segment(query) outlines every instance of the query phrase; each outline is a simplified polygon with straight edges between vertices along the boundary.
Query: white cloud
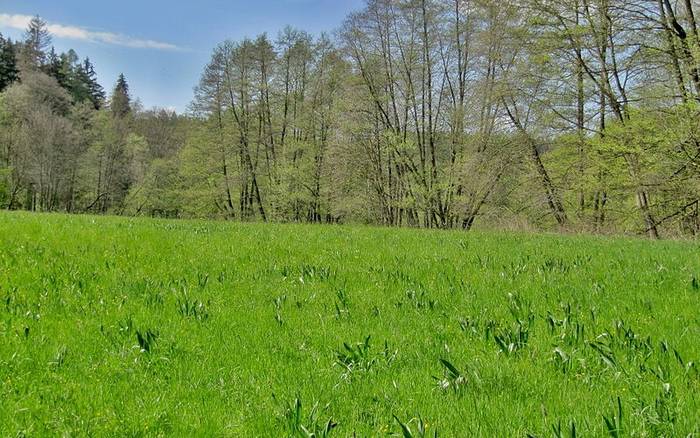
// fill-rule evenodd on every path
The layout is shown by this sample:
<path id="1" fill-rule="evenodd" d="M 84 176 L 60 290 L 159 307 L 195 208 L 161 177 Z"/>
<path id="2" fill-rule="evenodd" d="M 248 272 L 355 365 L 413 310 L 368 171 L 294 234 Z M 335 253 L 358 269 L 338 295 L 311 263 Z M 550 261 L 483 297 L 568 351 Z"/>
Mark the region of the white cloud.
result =
<path id="1" fill-rule="evenodd" d="M 51 23 L 46 26 L 53 37 L 101 43 L 133 48 L 164 50 L 185 50 L 182 48 L 173 44 L 146 39 L 141 39 L 119 34 L 107 32 L 92 31 L 81 27 Z M 22 30 L 26 29 L 33 16 L 21 15 L 0 14 L 0 28 L 4 27 Z"/>

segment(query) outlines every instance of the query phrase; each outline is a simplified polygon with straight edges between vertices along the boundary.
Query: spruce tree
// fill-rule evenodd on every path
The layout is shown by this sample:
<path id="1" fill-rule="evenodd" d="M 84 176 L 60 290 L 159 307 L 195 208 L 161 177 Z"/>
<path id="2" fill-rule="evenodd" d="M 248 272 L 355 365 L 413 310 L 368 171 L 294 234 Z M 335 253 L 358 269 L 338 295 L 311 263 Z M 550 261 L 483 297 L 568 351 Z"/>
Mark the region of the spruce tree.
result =
<path id="1" fill-rule="evenodd" d="M 38 70 L 45 66 L 47 62 L 47 51 L 51 45 L 51 37 L 47 27 L 47 23 L 38 16 L 34 16 L 31 20 L 25 33 L 25 38 L 22 47 L 20 59 L 20 65 L 21 69 L 30 70 Z"/>
<path id="2" fill-rule="evenodd" d="M 85 71 L 82 63 L 74 63 L 72 65 L 73 73 L 70 85 L 70 91 L 75 101 L 80 102 L 91 101 L 91 96 L 89 82 L 90 79 Z"/>
<path id="3" fill-rule="evenodd" d="M 67 52 L 61 54 L 60 59 L 61 59 L 60 76 L 64 78 L 65 82 L 64 88 L 71 93 L 76 101 L 75 84 L 77 75 L 78 63 L 79 58 L 76 52 L 72 48 Z"/>
<path id="4" fill-rule="evenodd" d="M 52 47 L 48 55 L 47 63 L 44 68 L 44 72 L 50 76 L 56 79 L 59 84 L 65 89 L 68 86 L 69 76 L 63 67 L 63 56 L 59 57 L 56 53 L 54 48 Z"/>
<path id="5" fill-rule="evenodd" d="M 131 112 L 131 102 L 129 94 L 129 87 L 124 75 L 120 74 L 118 78 L 117 83 L 112 94 L 110 107 L 114 117 L 119 118 L 123 118 Z"/>
<path id="6" fill-rule="evenodd" d="M 100 109 L 104 103 L 105 97 L 105 93 L 103 87 L 98 82 L 96 73 L 94 67 L 89 58 L 85 58 L 80 68 L 81 74 L 84 79 L 88 92 L 88 97 L 92 103 L 95 109 Z M 128 95 L 128 85 L 127 87 L 127 97 Z M 126 81 L 124 81 L 125 85 Z"/>
<path id="7" fill-rule="evenodd" d="M 9 38 L 5 39 L 0 33 L 0 92 L 6 88 L 18 79 L 18 74 L 17 63 L 14 43 Z"/>

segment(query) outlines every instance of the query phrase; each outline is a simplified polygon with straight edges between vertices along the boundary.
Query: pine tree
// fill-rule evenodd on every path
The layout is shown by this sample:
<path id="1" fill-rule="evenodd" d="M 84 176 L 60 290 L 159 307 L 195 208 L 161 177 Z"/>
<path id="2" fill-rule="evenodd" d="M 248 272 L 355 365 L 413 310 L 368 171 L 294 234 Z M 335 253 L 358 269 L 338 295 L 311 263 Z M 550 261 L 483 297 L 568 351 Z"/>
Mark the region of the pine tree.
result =
<path id="1" fill-rule="evenodd" d="M 9 38 L 5 39 L 0 33 L 0 92 L 6 88 L 18 79 L 18 71 L 14 43 Z"/>
<path id="2" fill-rule="evenodd" d="M 123 118 L 131 112 L 131 100 L 129 94 L 129 86 L 123 74 L 120 74 L 116 85 L 112 94 L 110 107 L 115 118 Z"/>
<path id="3" fill-rule="evenodd" d="M 34 16 L 31 21 L 25 33 L 25 37 L 21 52 L 20 65 L 22 69 L 31 70 L 38 70 L 47 64 L 47 51 L 51 45 L 51 37 L 47 27 L 47 23 L 38 16 Z"/>

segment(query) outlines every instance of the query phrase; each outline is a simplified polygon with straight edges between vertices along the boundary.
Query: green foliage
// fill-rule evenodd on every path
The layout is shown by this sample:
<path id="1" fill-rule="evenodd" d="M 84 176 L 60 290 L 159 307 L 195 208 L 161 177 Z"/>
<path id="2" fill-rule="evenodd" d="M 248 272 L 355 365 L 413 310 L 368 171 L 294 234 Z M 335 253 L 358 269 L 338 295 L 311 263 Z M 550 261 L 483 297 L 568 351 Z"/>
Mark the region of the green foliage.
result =
<path id="1" fill-rule="evenodd" d="M 51 35 L 46 22 L 36 14 L 30 21 L 25 32 L 20 52 L 20 65 L 23 72 L 40 70 L 45 64 L 47 60 L 47 52 L 51 45 Z"/>
<path id="2" fill-rule="evenodd" d="M 110 99 L 110 109 L 115 118 L 122 119 L 126 117 L 131 111 L 131 98 L 129 92 L 129 87 L 124 74 L 120 74 L 118 78 Z"/>
<path id="3" fill-rule="evenodd" d="M 318 403 L 314 404 L 307 416 L 305 417 L 303 411 L 302 403 L 299 398 L 295 398 L 294 403 L 288 405 L 284 411 L 284 415 L 286 431 L 290 438 L 300 437 L 301 438 L 325 438 L 330 436 L 332 431 L 339 425 L 334 422 L 332 418 L 322 423 L 319 418 L 320 413 Z"/>
<path id="4" fill-rule="evenodd" d="M 35 16 L 20 44 L 0 37 L 0 84 L 5 103 L 0 144 L 5 200 L 10 192 L 12 208 L 159 217 L 208 218 L 248 221 L 354 223 L 431 228 L 519 228 L 687 237 L 700 234 L 700 137 L 696 85 L 691 83 L 699 49 L 694 37 L 680 42 L 683 18 L 669 35 L 649 13 L 638 14 L 639 1 L 603 16 L 611 23 L 599 32 L 599 14 L 589 14 L 581 4 L 530 2 L 503 5 L 489 0 L 468 6 L 431 0 L 393 7 L 391 2 L 368 2 L 339 29 L 337 41 L 287 27 L 274 41 L 266 35 L 218 44 L 204 69 L 187 116 L 156 109 L 144 111 L 131 95 L 125 75 L 119 75 L 108 102 L 90 61 L 71 50 L 59 54 L 51 46 L 47 24 Z M 526 325 L 497 328 L 496 341 L 504 352 L 525 346 Z M 684 18 L 683 6 L 659 5 Z M 421 27 L 427 32 L 418 39 L 410 38 Z"/>
<path id="5" fill-rule="evenodd" d="M 0 167 L 0 208 L 8 208 L 11 194 L 10 191 L 10 182 L 11 176 L 13 171 L 11 167 Z"/>
<path id="6" fill-rule="evenodd" d="M 87 434 L 281 436 L 464 436 L 689 436 L 699 429 L 697 302 L 698 248 L 694 243 L 574 236 L 391 229 L 341 226 L 281 225 L 2 212 L 0 222 L 0 435 L 34 434 L 39 435 Z M 504 342 L 505 354 L 493 339 L 510 330 L 514 339 Z M 438 302 L 431 311 L 427 300 Z"/>
<path id="7" fill-rule="evenodd" d="M 19 79 L 19 73 L 16 57 L 16 45 L 9 39 L 5 39 L 0 32 L 0 92 L 1 92 L 13 83 Z"/>

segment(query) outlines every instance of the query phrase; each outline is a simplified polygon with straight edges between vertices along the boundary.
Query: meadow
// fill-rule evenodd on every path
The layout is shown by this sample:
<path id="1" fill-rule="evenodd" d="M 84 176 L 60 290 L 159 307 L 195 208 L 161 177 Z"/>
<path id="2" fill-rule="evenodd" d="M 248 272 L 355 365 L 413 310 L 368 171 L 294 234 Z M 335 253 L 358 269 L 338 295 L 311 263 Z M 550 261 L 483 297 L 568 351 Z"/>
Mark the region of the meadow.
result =
<path id="1" fill-rule="evenodd" d="M 125 436 L 436 436 L 698 436 L 700 432 L 700 253 L 697 243 L 583 236 L 565 236 L 516 233 L 434 231 L 343 226 L 274 225 L 35 214 L 0 212 L 0 436 L 112 435 Z"/>

